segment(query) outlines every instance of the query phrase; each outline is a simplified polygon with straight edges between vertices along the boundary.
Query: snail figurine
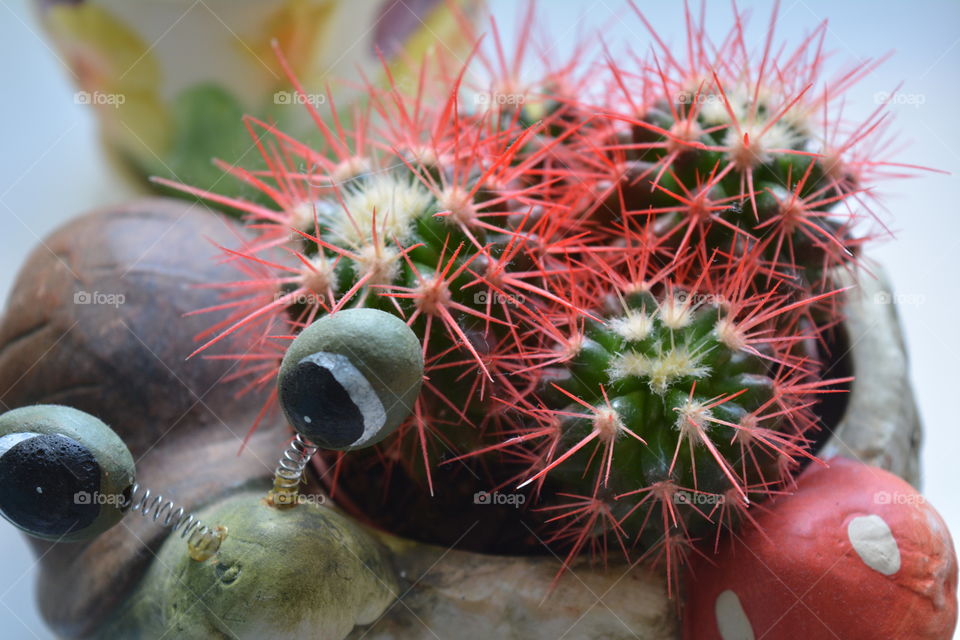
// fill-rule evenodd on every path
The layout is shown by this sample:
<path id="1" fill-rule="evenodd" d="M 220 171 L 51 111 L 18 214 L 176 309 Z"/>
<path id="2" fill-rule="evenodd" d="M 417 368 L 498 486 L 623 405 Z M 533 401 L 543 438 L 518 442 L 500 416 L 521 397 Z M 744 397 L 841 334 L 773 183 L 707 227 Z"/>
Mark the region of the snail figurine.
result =
<path id="1" fill-rule="evenodd" d="M 129 511 L 142 514 L 177 532 L 188 542 L 189 556 L 198 562 L 211 558 L 228 532 L 224 526 L 210 528 L 173 502 L 136 484 L 134 458 L 119 436 L 97 417 L 67 406 L 37 405 L 12 410 L 0 415 L 0 515 L 29 535 L 49 540 L 70 542 L 90 539 L 116 525 Z M 278 381 L 280 406 L 298 433 L 277 467 L 269 504 L 280 507 L 294 505 L 305 466 L 318 447 L 346 450 L 370 446 L 391 434 L 409 415 L 420 388 L 424 367 L 419 341 L 407 325 L 394 316 L 376 309 L 348 309 L 316 321 L 292 342 L 283 360 Z"/>

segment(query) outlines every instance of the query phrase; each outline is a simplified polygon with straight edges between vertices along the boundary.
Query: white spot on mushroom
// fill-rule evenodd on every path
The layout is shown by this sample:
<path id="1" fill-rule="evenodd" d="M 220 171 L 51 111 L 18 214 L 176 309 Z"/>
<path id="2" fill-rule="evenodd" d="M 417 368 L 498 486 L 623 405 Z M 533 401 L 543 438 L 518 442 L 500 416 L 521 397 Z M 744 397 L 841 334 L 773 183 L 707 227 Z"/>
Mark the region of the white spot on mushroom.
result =
<path id="1" fill-rule="evenodd" d="M 949 538 L 949 534 L 942 521 L 933 510 L 928 507 L 924 509 L 926 522 L 931 533 L 942 541 L 945 547 L 949 547 L 953 543 L 948 542 Z"/>
<path id="2" fill-rule="evenodd" d="M 750 622 L 736 593 L 731 590 L 725 590 L 717 598 L 715 604 L 715 614 L 720 635 L 723 640 L 754 640 L 755 636 Z"/>
<path id="3" fill-rule="evenodd" d="M 854 518 L 848 523 L 847 534 L 853 548 L 867 566 L 884 575 L 892 575 L 899 571 L 901 564 L 900 552 L 896 541 L 887 523 L 879 515 L 869 515 Z"/>
<path id="4" fill-rule="evenodd" d="M 935 538 L 928 552 L 931 556 L 928 561 L 931 568 L 932 582 L 936 587 L 929 592 L 936 609 L 941 611 L 946 605 L 946 599 L 951 595 L 946 587 L 956 569 L 956 559 L 949 551 L 953 545 L 952 540 L 944 522 L 928 503 L 924 503 L 922 507 L 925 513 L 925 517 L 931 536 Z M 939 557 L 939 561 L 934 560 Z"/>
<path id="5" fill-rule="evenodd" d="M 303 418 L 304 422 L 305 422 L 308 424 L 312 423 L 312 419 L 308 416 L 304 415 Z"/>
<path id="6" fill-rule="evenodd" d="M 36 487 L 36 491 L 38 494 L 42 494 L 43 492 L 42 487 L 38 486 Z"/>

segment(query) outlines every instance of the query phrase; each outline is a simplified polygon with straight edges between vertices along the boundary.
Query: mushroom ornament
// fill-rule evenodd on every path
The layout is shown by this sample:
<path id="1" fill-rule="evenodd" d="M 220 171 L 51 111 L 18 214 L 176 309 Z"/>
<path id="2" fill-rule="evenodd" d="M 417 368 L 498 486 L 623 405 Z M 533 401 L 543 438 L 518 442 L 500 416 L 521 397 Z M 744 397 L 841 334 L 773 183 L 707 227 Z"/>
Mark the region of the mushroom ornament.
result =
<path id="1" fill-rule="evenodd" d="M 798 478 L 795 492 L 766 505 L 754 522 L 720 543 L 716 555 L 706 554 L 690 567 L 683 636 L 691 640 L 813 639 L 942 639 L 951 637 L 957 618 L 957 561 L 951 537 L 940 515 L 917 491 L 900 478 L 884 470 L 844 458 L 832 458 L 826 466 L 812 465 Z"/>

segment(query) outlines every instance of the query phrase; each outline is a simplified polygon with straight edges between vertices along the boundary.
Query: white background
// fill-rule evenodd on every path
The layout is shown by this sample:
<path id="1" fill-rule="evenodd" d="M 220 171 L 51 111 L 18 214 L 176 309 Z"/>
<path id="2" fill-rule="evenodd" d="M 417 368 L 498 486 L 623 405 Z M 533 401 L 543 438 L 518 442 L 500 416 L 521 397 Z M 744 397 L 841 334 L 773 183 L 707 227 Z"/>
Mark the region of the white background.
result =
<path id="1" fill-rule="evenodd" d="M 960 126 L 960 4 L 954 0 L 870 1 L 784 0 L 777 32 L 794 43 L 821 19 L 830 17 L 827 47 L 836 51 L 838 60 L 863 60 L 895 49 L 896 55 L 849 94 L 851 114 L 865 114 L 874 108 L 874 93 L 893 90 L 901 81 L 903 93 L 922 96 L 923 105 L 894 105 L 898 128 L 912 144 L 896 160 L 940 168 L 952 172 L 951 176 L 932 174 L 917 179 L 880 185 L 891 213 L 897 240 L 874 245 L 871 254 L 887 265 L 898 293 L 911 302 L 900 309 L 912 357 L 911 371 L 926 430 L 922 455 L 925 494 L 944 516 L 956 536 L 960 529 L 960 482 L 960 418 L 952 403 L 960 398 L 960 267 Z M 4 300 L 17 269 L 34 244 L 61 222 L 96 205 L 123 201 L 132 192 L 114 177 L 99 147 L 91 112 L 74 102 L 69 76 L 43 38 L 33 16 L 30 3 L 23 0 L 0 0 L 0 133 L 0 298 Z M 0 521 L 0 638 L 49 638 L 33 603 L 34 575 L 32 554 L 15 529 Z M 556 34 L 558 52 L 574 37 L 573 27 L 604 26 L 605 37 L 613 43 L 627 39 L 644 50 L 651 40 L 625 5 L 618 0 L 555 1 L 542 3 L 541 12 Z M 639 2 L 666 41 L 681 43 L 682 15 L 680 2 Z M 717 35 L 729 26 L 727 2 L 710 3 Z M 515 17 L 512 1 L 491 3 L 508 32 Z M 767 21 L 767 2 L 742 2 L 741 7 L 757 6 L 756 26 Z M 185 11 L 196 3 L 183 1 Z M 175 28 L 164 37 L 177 37 Z"/>

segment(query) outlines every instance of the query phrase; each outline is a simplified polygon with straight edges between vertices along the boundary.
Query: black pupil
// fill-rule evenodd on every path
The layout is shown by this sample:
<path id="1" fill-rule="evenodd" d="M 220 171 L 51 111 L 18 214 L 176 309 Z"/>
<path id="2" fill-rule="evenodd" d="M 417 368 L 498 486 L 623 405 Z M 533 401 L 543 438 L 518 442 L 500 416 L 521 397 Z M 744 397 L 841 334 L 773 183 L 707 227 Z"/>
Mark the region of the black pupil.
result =
<path id="1" fill-rule="evenodd" d="M 100 510 L 96 495 L 100 489 L 100 466 L 92 453 L 84 446 L 71 438 L 56 434 L 42 434 L 22 441 L 12 446 L 0 458 L 0 509 L 6 517 L 28 531 L 46 535 L 62 535 L 84 529 L 96 519 Z M 89 496 L 86 500 L 77 494 Z"/>
<path id="2" fill-rule="evenodd" d="M 306 360 L 299 363 L 291 374 L 283 377 L 280 386 L 280 399 L 288 418 L 299 433 L 319 446 L 334 448 L 345 448 L 357 441 L 364 432 L 363 415 L 346 390 L 328 369 Z"/>

